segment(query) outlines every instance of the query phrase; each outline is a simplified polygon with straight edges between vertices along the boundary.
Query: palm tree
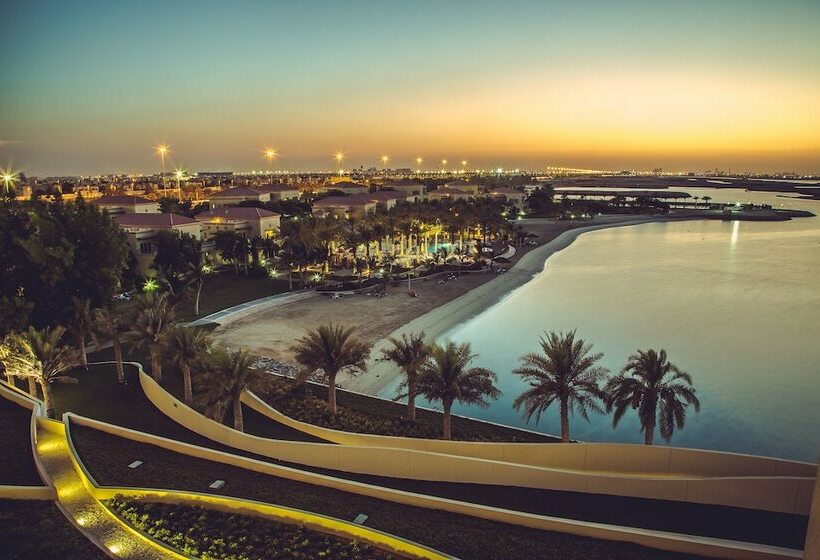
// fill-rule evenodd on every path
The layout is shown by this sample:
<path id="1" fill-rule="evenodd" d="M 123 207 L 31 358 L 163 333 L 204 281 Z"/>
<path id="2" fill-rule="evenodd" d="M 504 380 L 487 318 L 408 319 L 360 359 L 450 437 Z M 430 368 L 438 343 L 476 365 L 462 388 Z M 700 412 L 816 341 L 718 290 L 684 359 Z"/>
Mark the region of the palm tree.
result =
<path id="1" fill-rule="evenodd" d="M 191 373 L 191 364 L 202 358 L 202 356 L 211 343 L 211 339 L 204 329 L 198 328 L 177 326 L 168 330 L 164 337 L 165 347 L 168 352 L 170 362 L 174 364 L 180 369 L 183 379 L 183 399 L 186 405 L 193 406 L 193 395 Z"/>
<path id="2" fill-rule="evenodd" d="M 454 401 L 486 407 L 489 405 L 487 398 L 496 399 L 502 394 L 494 384 L 498 376 L 489 369 L 477 367 L 470 368 L 469 364 L 477 356 L 472 354 L 470 344 L 457 345 L 449 340 L 445 346 L 435 344 L 430 349 L 430 357 L 419 367 L 418 393 L 432 401 L 441 401 L 443 405 L 443 438 L 451 440 L 451 408 Z"/>
<path id="3" fill-rule="evenodd" d="M 156 292 L 142 295 L 136 299 L 136 315 L 133 322 L 132 330 L 127 333 L 129 338 L 138 349 L 147 349 L 150 355 L 152 377 L 160 383 L 162 379 L 161 344 L 163 339 L 163 335 L 172 324 L 174 317 L 173 308 L 168 300 L 167 294 Z"/>
<path id="4" fill-rule="evenodd" d="M 206 413 L 216 420 L 222 422 L 229 406 L 233 408 L 234 430 L 244 431 L 243 413 L 241 403 L 241 395 L 249 387 L 261 379 L 262 374 L 260 370 L 254 368 L 256 357 L 244 349 L 232 352 L 221 346 L 214 344 L 204 358 L 205 372 L 203 383 L 207 389 L 204 398 Z"/>
<path id="5" fill-rule="evenodd" d="M 693 388 L 691 376 L 667 360 L 667 353 L 662 349 L 659 353 L 651 349 L 645 352 L 640 350 L 630 356 L 622 371 L 607 383 L 605 390 L 609 395 L 607 402 L 607 412 L 614 408 L 613 427 L 617 425 L 627 409 L 632 408 L 637 410 L 642 430 L 645 435 L 645 444 L 649 445 L 653 444 L 656 423 L 660 423 L 660 435 L 668 442 L 675 428 L 682 429 L 685 423 L 686 411 L 689 405 L 693 405 L 696 412 L 700 411 L 700 403 Z"/>
<path id="6" fill-rule="evenodd" d="M 71 316 L 69 321 L 69 325 L 76 341 L 79 355 L 82 365 L 87 366 L 86 339 L 92 330 L 92 313 L 90 301 L 88 299 L 84 299 L 73 296 L 71 299 Z"/>
<path id="7" fill-rule="evenodd" d="M 66 377 L 65 372 L 72 368 L 78 356 L 75 349 L 63 342 L 66 330 L 62 325 L 38 330 L 31 327 L 23 333 L 9 333 L 0 344 L 0 360 L 8 374 L 28 379 L 30 392 L 33 397 L 37 397 L 36 385 L 40 385 L 43 395 L 43 401 L 49 418 L 55 418 L 51 386 L 52 382 L 77 382 L 76 378 Z"/>
<path id="8" fill-rule="evenodd" d="M 116 370 L 118 383 L 125 384 L 125 379 L 123 365 L 122 343 L 126 328 L 124 317 L 110 309 L 102 308 L 94 309 L 93 318 L 94 327 L 93 336 L 96 343 L 102 338 L 111 341 L 116 365 Z"/>
<path id="9" fill-rule="evenodd" d="M 416 418 L 415 409 L 416 387 L 419 369 L 429 356 L 429 349 L 424 339 L 426 335 L 422 332 L 417 334 L 413 333 L 405 334 L 399 339 L 392 337 L 387 338 L 394 346 L 382 350 L 383 359 L 391 361 L 401 368 L 404 378 L 398 389 L 399 394 L 396 398 L 408 397 L 406 419 L 414 422 Z"/>
<path id="10" fill-rule="evenodd" d="M 305 368 L 300 378 L 304 378 L 315 370 L 322 370 L 328 385 L 328 401 L 333 415 L 337 414 L 336 395 L 336 376 L 342 371 L 353 374 L 367 371 L 366 361 L 369 357 L 371 348 L 370 344 L 353 336 L 354 329 L 330 324 L 309 332 L 296 343 L 292 349 L 295 355 L 295 359 Z"/>
<path id="11" fill-rule="evenodd" d="M 542 353 L 528 353 L 520 358 L 522 366 L 512 372 L 528 383 L 528 388 L 514 400 L 513 406 L 517 411 L 524 407 L 524 419 L 528 423 L 534 414 L 536 424 L 540 421 L 541 413 L 556 401 L 560 404 L 561 433 L 563 442 L 570 442 L 569 423 L 569 414 L 577 410 L 586 421 L 589 411 L 604 412 L 599 402 L 604 400 L 605 396 L 599 385 L 608 372 L 606 368 L 595 365 L 602 357 L 602 353 L 590 353 L 592 346 L 580 338 L 576 339 L 576 330 L 566 333 L 547 333 L 539 339 Z"/>

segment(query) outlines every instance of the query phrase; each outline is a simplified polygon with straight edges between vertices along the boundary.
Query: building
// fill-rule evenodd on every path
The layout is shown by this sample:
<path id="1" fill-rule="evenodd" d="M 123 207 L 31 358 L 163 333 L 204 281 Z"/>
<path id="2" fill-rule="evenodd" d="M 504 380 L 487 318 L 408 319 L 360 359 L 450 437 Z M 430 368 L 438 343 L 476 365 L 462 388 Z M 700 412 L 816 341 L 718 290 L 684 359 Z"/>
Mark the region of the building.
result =
<path id="1" fill-rule="evenodd" d="M 203 240 L 208 243 L 218 232 L 227 231 L 237 233 L 247 238 L 261 237 L 266 238 L 279 236 L 281 215 L 268 210 L 254 207 L 221 207 L 216 209 L 196 215 L 195 219 L 201 226 Z"/>
<path id="2" fill-rule="evenodd" d="M 123 213 L 113 217 L 118 225 L 126 232 L 129 244 L 136 257 L 139 272 L 145 274 L 150 271 L 156 251 L 156 237 L 161 230 L 171 230 L 190 235 L 199 241 L 201 237 L 201 230 L 199 222 L 191 218 L 175 214 L 165 213 Z"/>
<path id="3" fill-rule="evenodd" d="M 348 181 L 342 181 L 338 182 L 335 182 L 327 186 L 327 190 L 337 190 L 349 195 L 369 193 L 370 188 L 366 185 Z"/>
<path id="4" fill-rule="evenodd" d="M 300 195 L 299 189 L 295 185 L 281 184 L 270 184 L 256 187 L 253 189 L 268 194 L 271 201 L 299 199 Z"/>
<path id="5" fill-rule="evenodd" d="M 527 195 L 523 192 L 511 187 L 501 186 L 490 190 L 487 194 L 491 197 L 505 200 L 507 202 L 515 205 L 519 210 L 523 210 L 525 205 L 525 200 Z"/>
<path id="6" fill-rule="evenodd" d="M 424 184 L 412 179 L 406 178 L 384 184 L 383 188 L 407 193 L 416 196 L 418 201 L 424 195 L 426 188 Z"/>
<path id="7" fill-rule="evenodd" d="M 481 189 L 480 185 L 461 179 L 449 182 L 444 185 L 445 188 L 454 189 L 469 193 L 473 196 L 478 196 Z"/>
<path id="8" fill-rule="evenodd" d="M 210 196 L 211 208 L 218 208 L 226 206 L 234 206 L 246 201 L 267 202 L 271 199 L 270 194 L 254 188 L 239 186 L 216 192 Z"/>
<path id="9" fill-rule="evenodd" d="M 111 215 L 132 214 L 159 213 L 159 203 L 137 196 L 113 195 L 105 195 L 91 202 L 91 203 L 101 209 L 106 211 Z"/>
<path id="10" fill-rule="evenodd" d="M 325 217 L 331 216 L 338 219 L 345 218 L 360 218 L 368 214 L 375 213 L 377 206 L 377 201 L 361 195 L 354 195 L 350 196 L 332 196 L 318 200 L 313 205 L 313 214 L 318 216 Z"/>
<path id="11" fill-rule="evenodd" d="M 427 195 L 427 199 L 436 201 L 445 200 L 453 201 L 462 200 L 466 201 L 474 197 L 474 195 L 459 189 L 451 188 L 445 186 L 429 192 Z"/>

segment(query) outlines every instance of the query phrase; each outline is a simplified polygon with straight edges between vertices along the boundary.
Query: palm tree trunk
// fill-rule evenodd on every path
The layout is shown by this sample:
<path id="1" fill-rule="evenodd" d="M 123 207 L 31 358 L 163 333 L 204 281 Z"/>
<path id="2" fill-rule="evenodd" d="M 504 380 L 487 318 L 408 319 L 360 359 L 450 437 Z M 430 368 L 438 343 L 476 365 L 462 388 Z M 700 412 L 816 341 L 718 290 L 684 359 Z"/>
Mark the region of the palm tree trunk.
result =
<path id="1" fill-rule="evenodd" d="M 234 429 L 243 433 L 244 429 L 243 414 L 241 404 L 240 396 L 236 396 L 233 401 Z"/>
<path id="2" fill-rule="evenodd" d="M 445 400 L 443 404 L 444 405 L 443 424 L 443 438 L 447 440 L 451 440 L 451 410 L 452 402 Z"/>
<path id="3" fill-rule="evenodd" d="M 184 401 L 187 406 L 192 406 L 193 402 L 192 387 L 191 371 L 190 366 L 187 362 L 181 362 L 181 368 L 183 377 L 184 393 Z"/>
<path id="4" fill-rule="evenodd" d="M 161 360 L 158 352 L 153 348 L 150 350 L 151 362 L 151 375 L 157 382 L 161 382 L 162 380 Z"/>
<path id="5" fill-rule="evenodd" d="M 38 398 L 37 389 L 37 383 L 34 377 L 27 377 L 28 381 L 28 390 L 30 395 L 34 398 Z"/>
<path id="6" fill-rule="evenodd" d="M 567 400 L 562 400 L 560 404 L 561 426 L 562 442 L 567 444 L 570 440 L 569 427 L 568 408 Z"/>
<path id="7" fill-rule="evenodd" d="M 407 414 L 407 420 L 415 422 L 416 418 L 415 397 L 415 382 L 408 382 L 408 391 Z"/>
<path id="8" fill-rule="evenodd" d="M 85 342 L 85 338 L 84 334 L 77 334 L 77 340 L 78 346 L 81 362 L 83 366 L 87 366 L 88 362 Z"/>
<path id="9" fill-rule="evenodd" d="M 336 384 L 335 382 L 337 374 L 335 372 L 331 374 L 328 374 L 328 402 L 331 409 L 331 413 L 335 416 L 337 413 L 336 390 Z"/>
<path id="10" fill-rule="evenodd" d="M 204 280 L 200 280 L 198 286 L 195 299 L 194 308 L 195 316 L 199 316 L 200 303 L 200 299 L 202 288 L 203 288 Z"/>
<path id="11" fill-rule="evenodd" d="M 55 418 L 56 414 L 54 408 L 50 383 L 41 381 L 39 383 L 41 387 L 43 394 L 43 401 L 46 409 L 46 413 L 48 418 Z"/>
<path id="12" fill-rule="evenodd" d="M 654 414 L 653 416 L 647 423 L 645 429 L 645 445 L 653 445 L 654 438 L 655 422 Z"/>
<path id="13" fill-rule="evenodd" d="M 116 365 L 117 380 L 119 384 L 125 384 L 125 379 L 123 365 L 122 346 L 120 340 L 116 338 L 112 340 L 112 344 L 113 348 Z"/>

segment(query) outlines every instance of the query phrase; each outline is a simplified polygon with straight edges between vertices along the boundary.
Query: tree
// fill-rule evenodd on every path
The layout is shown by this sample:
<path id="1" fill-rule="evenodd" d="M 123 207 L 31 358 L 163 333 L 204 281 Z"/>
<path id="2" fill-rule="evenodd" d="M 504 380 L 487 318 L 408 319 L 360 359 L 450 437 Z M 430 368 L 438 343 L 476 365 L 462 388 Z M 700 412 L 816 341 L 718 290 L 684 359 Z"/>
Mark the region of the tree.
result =
<path id="1" fill-rule="evenodd" d="M 412 421 L 416 420 L 415 408 L 416 388 L 418 377 L 419 369 L 429 356 L 429 350 L 425 340 L 425 333 L 417 333 L 402 334 L 401 340 L 391 337 L 387 338 L 394 346 L 382 350 L 383 358 L 392 362 L 401 368 L 404 378 L 398 389 L 397 399 L 407 397 L 407 420 Z"/>
<path id="2" fill-rule="evenodd" d="M 123 367 L 122 343 L 126 328 L 125 318 L 111 309 L 105 308 L 99 308 L 94 310 L 93 317 L 93 323 L 94 329 L 92 333 L 96 341 L 102 339 L 111 341 L 116 365 L 116 370 L 118 383 L 123 384 L 126 382 Z"/>
<path id="3" fill-rule="evenodd" d="M 645 444 L 653 445 L 655 427 L 659 422 L 661 436 L 668 442 L 676 428 L 681 429 L 685 426 L 686 410 L 690 404 L 698 413 L 700 409 L 700 403 L 693 388 L 691 376 L 668 361 L 666 352 L 662 349 L 659 353 L 651 349 L 644 352 L 640 350 L 630 356 L 622 371 L 607 383 L 605 390 L 609 395 L 607 402 L 607 412 L 614 409 L 613 426 L 615 428 L 628 408 L 637 410 L 642 430 L 645 436 Z"/>
<path id="4" fill-rule="evenodd" d="M 156 239 L 157 250 L 153 263 L 154 267 L 163 281 L 168 287 L 173 303 L 177 303 L 190 292 L 195 294 L 194 299 L 195 315 L 198 315 L 199 300 L 205 275 L 209 269 L 205 261 L 202 250 L 202 242 L 190 235 L 170 230 L 158 231 Z"/>
<path id="5" fill-rule="evenodd" d="M 557 401 L 560 407 L 561 434 L 563 442 L 570 442 L 569 415 L 577 410 L 585 420 L 589 420 L 588 415 L 589 411 L 604 412 L 599 402 L 606 398 L 599 385 L 609 371 L 605 368 L 595 365 L 602 357 L 602 353 L 591 353 L 592 346 L 580 338 L 576 339 L 576 330 L 566 333 L 547 333 L 539 339 L 542 353 L 528 353 L 520 358 L 522 365 L 512 372 L 528 383 L 528 387 L 513 403 L 514 409 L 519 410 L 524 406 L 524 419 L 528 423 L 534 414 L 536 424 L 540 421 L 541 413 Z"/>
<path id="6" fill-rule="evenodd" d="M 91 334 L 93 322 L 91 305 L 89 300 L 76 297 L 71 297 L 71 313 L 69 325 L 76 341 L 79 352 L 80 359 L 83 366 L 87 366 L 86 338 Z"/>
<path id="7" fill-rule="evenodd" d="M 167 294 L 159 292 L 140 295 L 136 300 L 136 313 L 131 331 L 128 332 L 128 337 L 137 348 L 146 350 L 150 353 L 151 365 L 151 375 L 156 381 L 161 382 L 162 378 L 161 344 L 165 333 L 172 324 L 174 317 L 173 307 L 168 300 Z"/>
<path id="8" fill-rule="evenodd" d="M 203 383 L 206 388 L 204 398 L 206 414 L 218 421 L 222 421 L 229 407 L 233 408 L 234 429 L 244 431 L 243 413 L 241 403 L 241 395 L 250 386 L 261 379 L 262 374 L 260 370 L 254 369 L 255 357 L 244 349 L 232 352 L 219 345 L 213 345 L 205 356 Z"/>
<path id="9" fill-rule="evenodd" d="M 165 346 L 168 353 L 169 361 L 179 367 L 183 378 L 184 395 L 183 400 L 189 406 L 193 406 L 193 395 L 191 373 L 191 364 L 202 358 L 211 343 L 211 339 L 204 329 L 199 328 L 175 326 L 167 331 L 164 338 Z"/>
<path id="10" fill-rule="evenodd" d="M 309 332 L 292 347 L 296 361 L 304 367 L 304 371 L 300 378 L 304 378 L 311 373 L 317 370 L 322 370 L 328 386 L 328 401 L 333 415 L 337 414 L 336 395 L 336 376 L 341 372 L 354 373 L 367 371 L 366 361 L 370 356 L 371 345 L 353 336 L 354 329 L 330 324 Z"/>
<path id="11" fill-rule="evenodd" d="M 469 367 L 470 362 L 477 356 L 471 353 L 470 343 L 458 345 L 449 340 L 444 347 L 435 343 L 430 349 L 430 357 L 420 366 L 417 392 L 432 401 L 441 401 L 443 405 L 443 437 L 451 440 L 451 408 L 454 401 L 485 407 L 489 405 L 487 398 L 496 399 L 502 394 L 494 384 L 498 376 L 489 369 L 477 367 Z"/>
<path id="12" fill-rule="evenodd" d="M 37 395 L 35 383 L 40 386 L 43 394 L 43 401 L 49 418 L 55 418 L 51 386 L 52 382 L 78 382 L 75 378 L 65 376 L 65 372 L 71 369 L 75 363 L 77 357 L 75 349 L 63 342 L 66 330 L 62 325 L 38 330 L 32 327 L 22 333 L 9 333 L 0 344 L 0 360 L 8 374 L 28 379 L 30 392 L 35 399 Z"/>
<path id="13" fill-rule="evenodd" d="M 553 200 L 554 192 L 553 188 L 550 186 L 542 186 L 531 193 L 527 199 L 527 205 L 533 214 L 541 216 L 553 215 L 556 213 L 555 204 Z"/>

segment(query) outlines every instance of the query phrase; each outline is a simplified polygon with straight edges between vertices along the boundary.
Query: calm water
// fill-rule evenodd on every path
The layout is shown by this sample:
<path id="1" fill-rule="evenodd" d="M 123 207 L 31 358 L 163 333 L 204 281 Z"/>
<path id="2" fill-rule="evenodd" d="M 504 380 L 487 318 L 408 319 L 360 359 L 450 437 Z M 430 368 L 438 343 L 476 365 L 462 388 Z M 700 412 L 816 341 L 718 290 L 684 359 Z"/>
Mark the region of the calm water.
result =
<path id="1" fill-rule="evenodd" d="M 776 223 L 704 221 L 645 225 L 592 232 L 580 236 L 570 247 L 549 259 L 543 273 L 479 316 L 449 332 L 444 338 L 471 342 L 479 364 L 497 371 L 503 396 L 488 409 L 458 407 L 456 412 L 507 424 L 525 426 L 510 404 L 525 386 L 512 372 L 521 354 L 538 349 L 538 335 L 545 330 L 578 329 L 579 334 L 605 354 L 603 364 L 617 371 L 634 349 L 665 348 L 673 362 L 692 375 L 703 406 L 700 414 L 690 414 L 685 429 L 674 434 L 671 444 L 817 461 L 820 441 L 820 217 Z M 586 441 L 643 442 L 634 414 L 626 416 L 615 431 L 608 416 L 593 416 L 589 424 L 579 417 L 570 419 L 571 436 Z M 778 206 L 810 209 L 820 215 L 820 202 L 790 200 L 767 193 L 747 193 L 737 190 L 687 189 L 692 195 L 710 195 L 715 200 L 770 202 Z M 546 412 L 536 430 L 561 433 L 556 409 Z"/>

